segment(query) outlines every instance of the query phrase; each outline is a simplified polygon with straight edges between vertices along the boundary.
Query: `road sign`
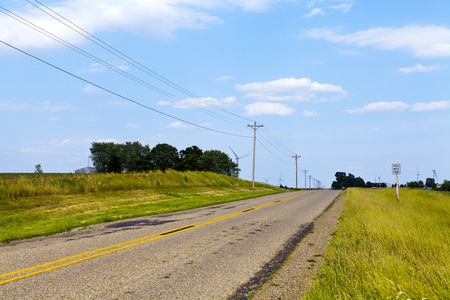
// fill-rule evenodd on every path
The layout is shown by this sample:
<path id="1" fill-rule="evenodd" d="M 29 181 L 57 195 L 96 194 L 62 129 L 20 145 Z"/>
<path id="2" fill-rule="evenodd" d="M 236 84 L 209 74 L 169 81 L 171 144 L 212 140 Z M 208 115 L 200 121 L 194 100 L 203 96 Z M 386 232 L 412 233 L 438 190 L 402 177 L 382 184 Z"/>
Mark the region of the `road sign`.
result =
<path id="1" fill-rule="evenodd" d="M 401 164 L 397 163 L 396 164 L 392 164 L 392 174 L 396 175 L 401 174 Z"/>
<path id="2" fill-rule="evenodd" d="M 396 188 L 397 198 L 397 202 L 399 202 L 399 190 L 398 175 L 401 174 L 401 164 L 399 163 L 394 163 L 396 164 L 392 164 L 392 174 L 395 174 L 396 176 Z"/>

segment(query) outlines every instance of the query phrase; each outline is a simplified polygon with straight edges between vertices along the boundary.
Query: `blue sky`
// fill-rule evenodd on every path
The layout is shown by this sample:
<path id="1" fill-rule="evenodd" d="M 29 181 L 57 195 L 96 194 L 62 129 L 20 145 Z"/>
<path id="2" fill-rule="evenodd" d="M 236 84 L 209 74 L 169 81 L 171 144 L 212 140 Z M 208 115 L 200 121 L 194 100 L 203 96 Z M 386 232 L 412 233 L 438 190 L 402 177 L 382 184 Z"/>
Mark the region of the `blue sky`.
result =
<path id="1" fill-rule="evenodd" d="M 159 143 L 168 143 L 180 150 L 195 145 L 204 150 L 218 149 L 234 157 L 230 147 L 240 156 L 251 154 L 253 149 L 253 130 L 247 126 L 256 123 L 265 126 L 257 130 L 256 181 L 295 186 L 295 155 L 302 156 L 298 161 L 299 187 L 305 187 L 304 170 L 327 187 L 331 186 L 336 171 L 351 173 L 368 181 L 396 182 L 391 170 L 392 163 L 402 163 L 401 183 L 417 180 L 418 171 L 423 182 L 435 169 L 439 182 L 450 178 L 450 75 L 450 25 L 448 20 L 450 2 L 442 0 L 419 1 L 275 0 L 100 0 L 42 1 L 3 0 L 0 11 L 0 40 L 70 73 L 69 75 L 0 42 L 0 128 L 3 136 L 0 142 L 0 172 L 33 172 L 35 164 L 40 164 L 45 172 L 71 172 L 88 164 L 91 143 L 101 141 L 125 142 L 136 141 L 153 146 Z M 59 14 L 127 56 L 119 56 L 99 46 L 42 11 L 47 7 Z M 240 159 L 241 178 L 252 179 L 252 155 Z M 75 51 L 32 29 L 34 25 L 74 47 Z"/>

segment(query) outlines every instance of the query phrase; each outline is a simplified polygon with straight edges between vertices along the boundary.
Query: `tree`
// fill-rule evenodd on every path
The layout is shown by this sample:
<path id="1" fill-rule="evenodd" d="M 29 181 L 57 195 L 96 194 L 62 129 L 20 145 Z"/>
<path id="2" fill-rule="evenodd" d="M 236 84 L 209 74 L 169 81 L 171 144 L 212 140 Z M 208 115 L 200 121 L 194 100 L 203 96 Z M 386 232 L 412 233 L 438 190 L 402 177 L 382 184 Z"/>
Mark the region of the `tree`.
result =
<path id="1" fill-rule="evenodd" d="M 446 180 L 444 180 L 440 187 L 440 190 L 443 191 L 450 191 L 450 181 Z"/>
<path id="2" fill-rule="evenodd" d="M 152 170 L 153 168 L 151 161 L 151 148 L 147 145 L 143 146 L 140 142 L 126 142 L 121 150 L 122 152 L 121 157 L 123 157 L 123 167 L 125 171 L 130 172 L 140 172 Z"/>
<path id="3" fill-rule="evenodd" d="M 170 145 L 163 143 L 164 144 L 159 144 L 154 147 L 151 151 L 151 160 L 154 168 L 162 170 L 163 172 L 168 169 L 177 170 L 179 165 L 180 158 L 178 152 L 176 148 Z"/>
<path id="4" fill-rule="evenodd" d="M 237 177 L 238 172 L 240 171 L 237 164 L 233 162 L 231 158 L 227 154 L 222 152 L 218 150 L 210 150 L 204 152 L 198 162 L 200 170 L 204 171 L 208 171 L 220 174 Z"/>
<path id="5" fill-rule="evenodd" d="M 335 173 L 336 181 L 333 181 L 332 186 L 333 189 L 339 189 L 351 187 L 366 187 L 366 184 L 364 180 L 360 177 L 356 177 L 352 174 L 350 172 L 348 176 L 347 177 L 345 172 L 337 172 Z"/>
<path id="6" fill-rule="evenodd" d="M 112 143 L 114 142 L 94 142 L 90 148 L 91 154 L 91 158 L 93 162 L 94 167 L 96 168 L 96 172 L 101 173 L 108 173 L 115 172 L 119 173 L 125 170 L 123 165 L 124 159 L 123 145 L 117 144 Z"/>
<path id="7" fill-rule="evenodd" d="M 42 168 L 40 164 L 36 164 L 38 165 L 35 165 L 35 169 L 34 173 L 39 173 L 39 174 L 43 173 L 43 172 Z"/>
<path id="8" fill-rule="evenodd" d="M 419 182 L 415 181 L 411 181 L 413 182 L 407 182 L 407 187 L 412 189 L 416 189 L 420 188 L 420 186 Z"/>
<path id="9" fill-rule="evenodd" d="M 192 171 L 196 171 L 200 170 L 199 164 L 199 160 L 201 157 L 203 153 L 203 151 L 196 146 L 192 146 L 180 151 L 180 161 L 179 168 L 181 171 L 185 171 L 189 170 Z"/>
<path id="10" fill-rule="evenodd" d="M 426 181 L 425 185 L 427 188 L 436 189 L 436 185 L 435 180 L 434 178 L 427 178 Z"/>

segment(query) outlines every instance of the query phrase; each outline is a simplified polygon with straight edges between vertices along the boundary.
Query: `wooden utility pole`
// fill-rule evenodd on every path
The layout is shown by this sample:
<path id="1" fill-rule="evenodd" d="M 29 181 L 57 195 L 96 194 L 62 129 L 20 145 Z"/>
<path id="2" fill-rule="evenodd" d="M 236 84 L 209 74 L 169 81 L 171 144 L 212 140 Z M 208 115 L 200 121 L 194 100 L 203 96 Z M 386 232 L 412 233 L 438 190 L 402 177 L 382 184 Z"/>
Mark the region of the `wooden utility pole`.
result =
<path id="1" fill-rule="evenodd" d="M 255 187 L 255 161 L 256 143 L 256 130 L 261 127 L 263 127 L 263 125 L 257 125 L 255 120 L 254 125 L 248 125 L 248 127 L 250 127 L 254 129 L 254 137 L 253 154 L 253 164 L 252 181 L 252 188 L 254 191 Z"/>
<path id="2" fill-rule="evenodd" d="M 296 155 L 291 157 L 295 158 L 296 170 L 296 190 L 298 187 L 298 183 L 297 185 L 298 181 L 298 172 L 297 163 L 297 159 L 301 157 L 302 156 L 300 156 L 296 154 Z"/>
<path id="3" fill-rule="evenodd" d="M 307 174 L 308 170 L 303 170 L 303 171 L 305 174 L 305 190 L 307 190 L 306 179 L 307 177 L 306 172 Z"/>

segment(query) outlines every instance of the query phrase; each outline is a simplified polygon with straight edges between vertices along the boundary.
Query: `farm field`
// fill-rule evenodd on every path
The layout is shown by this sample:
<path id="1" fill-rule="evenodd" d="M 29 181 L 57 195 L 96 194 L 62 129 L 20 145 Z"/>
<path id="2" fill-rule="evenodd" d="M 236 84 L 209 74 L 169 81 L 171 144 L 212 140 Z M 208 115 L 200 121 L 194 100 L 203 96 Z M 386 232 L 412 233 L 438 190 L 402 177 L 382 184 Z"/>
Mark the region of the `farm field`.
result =
<path id="1" fill-rule="evenodd" d="M 303 299 L 420 299 L 450 299 L 450 193 L 417 189 L 400 189 L 400 203 L 396 202 L 396 189 L 371 189 L 351 188 L 346 191 L 346 203 L 340 219 L 338 229 L 334 234 L 325 256 L 325 262 L 316 276 L 314 285 Z"/>
<path id="2" fill-rule="evenodd" d="M 252 183 L 232 177 L 206 172 L 178 172 L 169 170 L 164 173 L 160 171 L 144 173 L 118 174 L 0 174 L 0 242 L 4 243 L 15 240 L 59 233 L 94 224 L 148 215 L 167 213 L 271 194 L 283 192 L 284 191 L 269 185 L 256 183 L 256 188 L 252 191 Z"/>

